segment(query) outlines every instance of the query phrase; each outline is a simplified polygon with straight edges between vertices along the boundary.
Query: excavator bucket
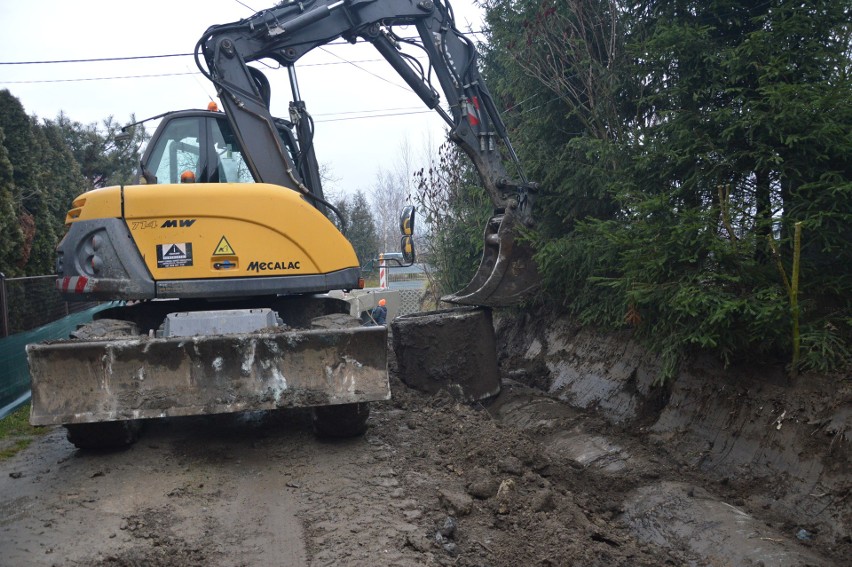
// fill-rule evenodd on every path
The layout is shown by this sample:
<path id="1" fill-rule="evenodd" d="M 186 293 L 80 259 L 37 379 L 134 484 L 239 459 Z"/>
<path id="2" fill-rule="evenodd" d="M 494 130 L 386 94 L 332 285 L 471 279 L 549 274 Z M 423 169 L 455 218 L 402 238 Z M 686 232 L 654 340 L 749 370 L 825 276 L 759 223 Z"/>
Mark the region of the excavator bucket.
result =
<path id="1" fill-rule="evenodd" d="M 456 304 L 492 307 L 501 307 L 517 304 L 534 292 L 540 286 L 540 278 L 533 257 L 532 249 L 526 245 L 517 241 L 518 220 L 512 209 L 507 209 L 505 213 L 492 217 L 486 225 L 483 257 L 477 272 L 471 282 L 463 289 L 453 294 L 442 297 L 442 301 Z"/>

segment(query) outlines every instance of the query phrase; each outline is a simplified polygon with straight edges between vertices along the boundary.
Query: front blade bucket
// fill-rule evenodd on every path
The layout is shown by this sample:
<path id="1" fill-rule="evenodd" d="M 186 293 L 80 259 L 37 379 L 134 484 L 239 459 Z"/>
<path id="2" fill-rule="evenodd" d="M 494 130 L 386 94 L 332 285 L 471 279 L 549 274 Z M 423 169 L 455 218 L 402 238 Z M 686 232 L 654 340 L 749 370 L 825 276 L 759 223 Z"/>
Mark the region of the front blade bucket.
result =
<path id="1" fill-rule="evenodd" d="M 225 413 L 286 407 L 313 406 L 384 400 L 390 397 L 386 360 L 387 336 L 385 327 L 356 327 L 336 330 L 311 330 L 212 336 L 73 340 L 31 345 L 27 347 L 32 383 L 31 424 L 36 425 L 79 423 L 145 418 Z"/>
<path id="2" fill-rule="evenodd" d="M 486 226 L 483 258 L 477 272 L 471 282 L 462 290 L 450 295 L 442 297 L 442 301 L 456 304 L 495 307 L 514 305 L 522 301 L 535 291 L 540 286 L 540 278 L 533 257 L 533 253 L 529 246 L 516 242 L 516 215 L 508 208 L 505 213 L 491 218 Z"/>

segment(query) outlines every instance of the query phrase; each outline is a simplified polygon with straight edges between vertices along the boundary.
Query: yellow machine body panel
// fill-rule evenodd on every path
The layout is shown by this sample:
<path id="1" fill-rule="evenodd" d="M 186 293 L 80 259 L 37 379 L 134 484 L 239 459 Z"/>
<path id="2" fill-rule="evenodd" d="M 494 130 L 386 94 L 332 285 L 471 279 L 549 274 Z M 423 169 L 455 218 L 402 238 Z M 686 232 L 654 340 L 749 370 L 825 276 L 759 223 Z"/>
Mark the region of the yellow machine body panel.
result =
<path id="1" fill-rule="evenodd" d="M 114 186 L 93 190 L 85 193 L 76 198 L 66 216 L 66 224 L 81 221 L 106 218 L 121 218 L 122 187 Z"/>
<path id="2" fill-rule="evenodd" d="M 326 217 L 295 191 L 280 186 L 265 184 L 212 183 L 208 184 L 172 184 L 113 187 L 88 192 L 78 198 L 68 218 L 69 222 L 108 217 L 124 217 L 137 248 L 154 280 L 280 276 L 324 274 L 359 266 L 354 250 L 349 242 Z"/>
<path id="3" fill-rule="evenodd" d="M 351 244 L 324 215 L 293 190 L 270 184 L 211 183 L 213 184 L 153 185 L 128 186 L 124 188 L 124 216 L 136 244 L 155 280 L 227 277 L 308 275 L 328 273 L 360 265 Z"/>
<path id="4" fill-rule="evenodd" d="M 28 353 L 33 393 L 32 424 L 118 424 L 138 419 L 265 410 L 289 407 L 345 406 L 390 398 L 387 370 L 387 330 L 385 326 L 363 327 L 350 314 L 350 303 L 325 293 L 330 290 L 351 289 L 360 283 L 360 266 L 351 244 L 323 214 L 293 190 L 270 184 L 204 183 L 144 185 L 105 188 L 80 195 L 68 215 L 68 231 L 58 247 L 58 288 L 68 299 L 131 300 L 98 313 L 96 321 L 75 332 L 71 340 L 29 346 Z M 114 442 L 103 431 L 116 431 L 107 427 L 75 430 L 75 445 L 91 448 Z M 367 414 L 358 409 L 361 428 Z"/>

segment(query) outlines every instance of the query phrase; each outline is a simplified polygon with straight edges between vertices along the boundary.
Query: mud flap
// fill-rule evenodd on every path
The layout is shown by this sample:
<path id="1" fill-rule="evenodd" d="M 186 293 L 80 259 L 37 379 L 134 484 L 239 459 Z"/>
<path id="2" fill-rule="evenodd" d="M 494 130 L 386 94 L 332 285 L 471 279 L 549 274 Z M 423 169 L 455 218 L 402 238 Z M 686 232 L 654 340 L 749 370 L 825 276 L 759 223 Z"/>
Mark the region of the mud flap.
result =
<path id="1" fill-rule="evenodd" d="M 213 336 L 153 338 L 149 337 L 90 340 L 74 340 L 28 345 L 27 350 L 32 381 L 31 423 L 35 425 L 86 423 L 119 420 L 238 412 L 243 411 L 356 403 L 388 399 L 386 327 L 356 327 L 336 330 L 312 330 Z"/>
<path id="2" fill-rule="evenodd" d="M 442 297 L 442 301 L 455 304 L 494 307 L 514 305 L 520 302 L 531 294 L 539 287 L 540 279 L 533 257 L 532 249 L 516 240 L 518 225 L 517 217 L 510 208 L 503 214 L 492 217 L 486 225 L 484 240 L 483 257 L 477 272 L 471 282 L 463 289 L 453 294 Z"/>

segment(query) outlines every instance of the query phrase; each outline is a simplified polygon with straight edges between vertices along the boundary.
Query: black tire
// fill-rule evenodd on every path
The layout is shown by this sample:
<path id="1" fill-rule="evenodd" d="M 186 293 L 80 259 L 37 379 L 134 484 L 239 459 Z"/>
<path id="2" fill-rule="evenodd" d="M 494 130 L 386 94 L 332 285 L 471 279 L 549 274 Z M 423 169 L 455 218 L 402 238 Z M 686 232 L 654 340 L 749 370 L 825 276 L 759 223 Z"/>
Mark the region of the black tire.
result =
<path id="1" fill-rule="evenodd" d="M 71 424 L 66 425 L 68 441 L 81 450 L 114 450 L 128 446 L 138 440 L 141 429 L 141 420 L 126 420 L 122 421 L 91 423 Z"/>
<path id="2" fill-rule="evenodd" d="M 320 437 L 333 438 L 350 438 L 363 435 L 367 428 L 367 422 L 370 412 L 368 403 L 354 403 L 347 404 L 313 407 L 311 413 L 314 432 Z"/>
<path id="3" fill-rule="evenodd" d="M 80 450 L 113 450 L 128 446 L 138 440 L 142 425 L 141 420 L 125 420 L 121 421 L 71 424 L 66 425 L 67 439 Z M 82 339 L 109 338 L 139 335 L 140 331 L 134 322 L 115 319 L 100 319 L 80 326 L 77 330 L 71 333 L 71 338 Z"/>

